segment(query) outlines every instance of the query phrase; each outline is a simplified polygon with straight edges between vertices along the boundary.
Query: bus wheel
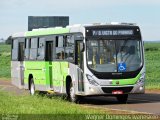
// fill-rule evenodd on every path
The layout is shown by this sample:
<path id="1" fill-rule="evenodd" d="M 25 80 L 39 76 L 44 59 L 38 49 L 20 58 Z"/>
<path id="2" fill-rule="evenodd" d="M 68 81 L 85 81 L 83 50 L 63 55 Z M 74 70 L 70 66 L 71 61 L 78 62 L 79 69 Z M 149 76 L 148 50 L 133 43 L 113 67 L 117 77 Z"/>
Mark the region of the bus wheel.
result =
<path id="1" fill-rule="evenodd" d="M 78 99 L 78 96 L 75 95 L 75 92 L 72 82 L 69 82 L 67 85 L 67 90 L 66 88 L 67 92 L 66 90 L 67 94 L 67 99 L 71 102 L 75 102 L 76 103 Z"/>
<path id="2" fill-rule="evenodd" d="M 30 95 L 34 95 L 35 93 L 35 87 L 33 79 L 31 79 L 30 86 Z"/>
<path id="3" fill-rule="evenodd" d="M 126 103 L 128 98 L 128 94 L 123 94 L 125 95 L 120 95 L 116 96 L 119 103 Z"/>

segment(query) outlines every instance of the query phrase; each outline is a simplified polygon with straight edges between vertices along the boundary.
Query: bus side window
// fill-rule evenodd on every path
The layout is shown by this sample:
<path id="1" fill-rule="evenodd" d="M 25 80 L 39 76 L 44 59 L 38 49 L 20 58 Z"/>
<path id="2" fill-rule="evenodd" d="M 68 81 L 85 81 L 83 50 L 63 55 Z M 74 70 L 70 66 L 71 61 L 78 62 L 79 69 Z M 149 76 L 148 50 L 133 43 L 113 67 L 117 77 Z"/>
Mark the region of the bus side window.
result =
<path id="1" fill-rule="evenodd" d="M 37 56 L 37 52 L 38 42 L 38 38 L 31 38 L 30 41 L 30 54 L 29 59 L 32 60 L 36 60 Z"/>
<path id="2" fill-rule="evenodd" d="M 31 39 L 25 39 L 25 48 L 24 59 L 27 60 L 29 59 L 29 40 Z"/>
<path id="3" fill-rule="evenodd" d="M 65 56 L 64 51 L 64 40 L 63 36 L 56 36 L 56 59 L 58 59 L 63 60 Z"/>
<path id="4" fill-rule="evenodd" d="M 12 60 L 18 60 L 18 39 L 14 39 L 12 42 Z"/>
<path id="5" fill-rule="evenodd" d="M 65 46 L 66 46 L 65 49 L 65 59 L 70 60 L 74 60 L 74 36 L 66 36 L 65 43 L 66 43 Z"/>
<path id="6" fill-rule="evenodd" d="M 22 41 L 21 42 L 22 38 L 19 42 L 18 55 L 18 61 L 24 61 L 24 54 L 25 46 L 25 42 L 24 41 L 26 40 Z"/>
<path id="7" fill-rule="evenodd" d="M 41 37 L 40 39 L 39 37 L 38 44 L 38 50 L 37 59 L 40 60 L 44 60 L 45 54 L 44 45 L 45 47 L 45 37 Z"/>

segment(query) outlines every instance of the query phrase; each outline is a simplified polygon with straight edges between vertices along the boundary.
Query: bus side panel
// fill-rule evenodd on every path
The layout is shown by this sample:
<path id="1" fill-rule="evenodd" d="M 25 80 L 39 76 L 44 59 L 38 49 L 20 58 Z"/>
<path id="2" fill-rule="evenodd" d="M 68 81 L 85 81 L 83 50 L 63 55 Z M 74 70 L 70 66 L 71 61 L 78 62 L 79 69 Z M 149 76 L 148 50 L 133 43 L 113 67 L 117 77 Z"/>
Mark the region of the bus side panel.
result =
<path id="1" fill-rule="evenodd" d="M 24 81 L 23 77 L 23 73 L 21 72 L 24 72 L 20 69 L 23 67 L 23 62 L 17 61 L 11 61 L 11 72 L 12 84 L 16 86 L 21 89 L 22 87 L 23 89 L 23 81 L 24 83 L 23 79 Z"/>
<path id="2" fill-rule="evenodd" d="M 70 63 L 69 66 L 69 73 L 72 79 L 73 84 L 74 86 L 75 94 L 79 94 L 83 92 L 79 92 L 78 87 L 78 70 L 80 69 L 77 65 Z M 83 83 L 82 82 L 82 84 L 83 84 Z"/>
<path id="3" fill-rule="evenodd" d="M 65 93 L 66 93 L 66 77 L 69 76 L 69 62 L 63 62 L 61 63 L 61 67 L 63 78 L 63 83 L 60 83 L 64 85 L 63 86 L 62 92 Z"/>
<path id="4" fill-rule="evenodd" d="M 47 91 L 45 90 L 49 89 L 50 85 L 49 87 L 48 83 L 47 79 L 48 80 L 46 76 L 46 75 L 48 72 L 46 65 L 47 63 L 44 61 L 25 61 L 24 64 L 25 62 L 25 67 L 24 78 L 25 86 L 28 86 L 29 75 L 32 75 L 33 77 L 34 82 L 35 86 L 35 89 L 38 90 Z"/>
<path id="5" fill-rule="evenodd" d="M 66 77 L 68 74 L 68 62 L 63 62 L 65 61 L 60 62 L 58 61 L 54 61 L 56 62 L 52 62 L 52 67 L 53 65 L 52 70 L 52 76 L 53 84 L 53 88 L 55 92 L 64 93 L 65 93 L 65 85 Z"/>

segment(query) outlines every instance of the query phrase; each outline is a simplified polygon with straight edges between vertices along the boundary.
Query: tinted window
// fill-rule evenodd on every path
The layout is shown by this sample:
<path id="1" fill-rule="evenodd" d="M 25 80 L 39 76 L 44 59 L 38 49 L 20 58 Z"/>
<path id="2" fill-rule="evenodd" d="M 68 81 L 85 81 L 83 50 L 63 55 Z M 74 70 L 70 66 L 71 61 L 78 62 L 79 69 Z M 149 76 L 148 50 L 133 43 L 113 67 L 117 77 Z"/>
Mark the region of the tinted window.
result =
<path id="1" fill-rule="evenodd" d="M 12 46 L 13 44 L 12 49 L 13 47 L 12 52 L 12 60 L 18 60 L 18 39 L 14 39 L 13 42 Z"/>
<path id="2" fill-rule="evenodd" d="M 37 59 L 40 60 L 44 60 L 44 55 L 45 57 L 44 51 L 45 53 L 44 49 L 45 43 L 45 38 L 39 38 L 38 46 L 38 50 Z"/>
<path id="3" fill-rule="evenodd" d="M 64 41 L 63 36 L 59 36 L 58 39 L 58 47 L 64 47 Z"/>
<path id="4" fill-rule="evenodd" d="M 37 38 L 31 38 L 31 48 L 37 48 L 38 40 Z"/>
<path id="5" fill-rule="evenodd" d="M 64 53 L 64 48 L 62 47 L 57 47 L 56 50 L 56 59 L 64 59 L 65 54 Z"/>
<path id="6" fill-rule="evenodd" d="M 25 56 L 24 55 L 25 42 L 25 38 L 16 38 L 18 39 L 14 39 L 12 42 L 12 60 L 23 61 Z"/>
<path id="7" fill-rule="evenodd" d="M 25 53 L 24 58 L 26 60 L 30 59 L 29 58 L 29 43 L 30 39 L 25 39 L 25 52 L 24 55 Z"/>
<path id="8" fill-rule="evenodd" d="M 56 37 L 56 59 L 64 59 L 65 58 L 64 47 L 64 40 L 63 36 L 60 36 Z"/>
<path id="9" fill-rule="evenodd" d="M 30 43 L 30 54 L 29 59 L 32 60 L 36 60 L 37 58 L 37 51 L 38 43 L 38 39 L 36 38 L 31 38 Z"/>
<path id="10" fill-rule="evenodd" d="M 16 49 L 12 49 L 12 60 L 18 60 L 18 50 Z"/>
<path id="11" fill-rule="evenodd" d="M 14 39 L 13 42 L 13 49 L 18 49 L 18 39 Z"/>
<path id="12" fill-rule="evenodd" d="M 19 55 L 18 60 L 19 61 L 24 61 L 24 54 L 25 42 L 19 42 L 19 48 L 18 57 Z"/>
<path id="13" fill-rule="evenodd" d="M 65 58 L 68 60 L 74 60 L 74 37 L 70 36 L 67 36 L 66 39 L 66 43 L 65 54 Z"/>

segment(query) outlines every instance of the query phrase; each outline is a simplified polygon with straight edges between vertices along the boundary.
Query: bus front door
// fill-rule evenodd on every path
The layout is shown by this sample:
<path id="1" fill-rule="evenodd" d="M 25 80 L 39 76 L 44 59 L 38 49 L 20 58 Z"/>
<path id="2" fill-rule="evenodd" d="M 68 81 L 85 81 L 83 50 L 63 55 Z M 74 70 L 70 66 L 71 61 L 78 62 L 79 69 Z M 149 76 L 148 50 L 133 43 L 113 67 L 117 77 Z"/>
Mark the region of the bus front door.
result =
<path id="1" fill-rule="evenodd" d="M 18 58 L 20 62 L 20 69 L 19 73 L 20 71 L 20 77 L 22 87 L 24 84 L 24 67 L 23 63 L 24 59 L 24 42 L 20 42 L 19 45 L 19 58 Z"/>
<path id="2" fill-rule="evenodd" d="M 47 76 L 46 74 L 48 81 L 49 79 L 50 87 L 51 88 L 53 88 L 53 84 L 52 77 L 53 79 L 52 72 L 52 67 L 53 53 L 53 41 L 46 41 L 46 58 L 45 56 L 47 63 L 47 73 L 46 71 Z"/>
<path id="3" fill-rule="evenodd" d="M 79 92 L 83 92 L 84 91 L 84 87 L 83 74 L 84 67 L 82 66 L 84 65 L 83 62 L 83 53 L 82 49 L 83 41 L 76 41 L 76 63 L 78 66 L 77 70 L 78 82 L 78 90 Z"/>

